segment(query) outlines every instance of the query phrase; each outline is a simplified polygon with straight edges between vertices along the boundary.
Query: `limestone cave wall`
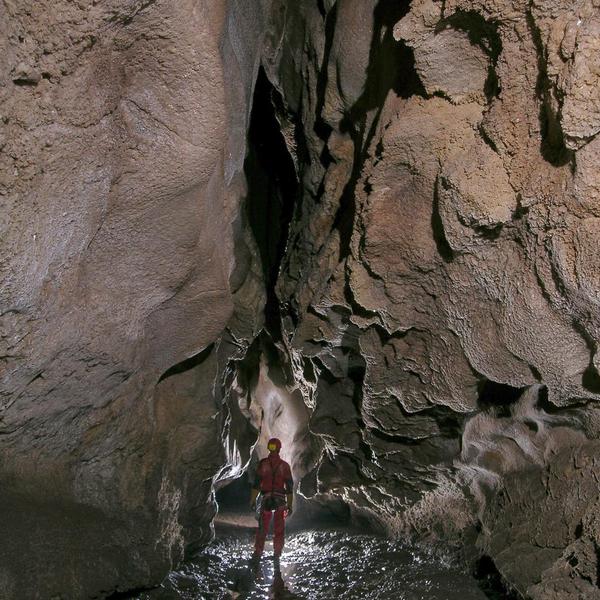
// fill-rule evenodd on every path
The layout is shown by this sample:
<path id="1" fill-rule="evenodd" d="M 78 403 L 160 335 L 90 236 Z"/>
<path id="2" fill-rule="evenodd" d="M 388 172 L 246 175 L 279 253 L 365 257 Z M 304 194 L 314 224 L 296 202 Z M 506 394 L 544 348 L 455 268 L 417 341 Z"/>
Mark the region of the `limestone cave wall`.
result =
<path id="1" fill-rule="evenodd" d="M 597 0 L 154 0 L 4 0 L 0 5 L 0 178 L 2 295 L 0 309 L 0 517 L 4 540 L 0 550 L 0 586 L 5 598 L 100 597 L 152 584 L 210 538 L 214 489 L 249 467 L 255 442 L 274 431 L 290 442 L 302 495 L 317 502 L 341 501 L 396 535 L 455 550 L 469 565 L 484 557 L 521 596 L 536 599 L 594 597 L 598 588 L 598 502 L 600 237 L 600 5 Z"/>

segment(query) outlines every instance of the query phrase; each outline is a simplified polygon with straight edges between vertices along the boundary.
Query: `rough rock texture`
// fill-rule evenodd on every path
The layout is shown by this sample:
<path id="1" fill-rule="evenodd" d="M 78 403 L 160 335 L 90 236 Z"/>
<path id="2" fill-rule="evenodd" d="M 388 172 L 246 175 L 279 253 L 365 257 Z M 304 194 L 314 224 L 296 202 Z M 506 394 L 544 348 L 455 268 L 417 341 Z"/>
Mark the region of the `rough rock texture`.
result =
<path id="1" fill-rule="evenodd" d="M 237 121 L 249 111 L 260 29 L 257 25 L 244 36 L 224 2 L 183 1 L 37 2 L 1 2 L 0 25 L 2 29 L 0 179 L 2 281 L 0 359 L 2 382 L 0 393 L 1 504 L 0 595 L 4 598 L 86 598 L 139 587 L 159 580 L 189 550 L 210 539 L 212 481 L 226 464 L 237 468 L 248 459 L 248 445 L 227 443 L 230 429 L 243 440 L 246 419 L 225 407 L 219 383 L 229 376 L 225 364 L 242 350 L 234 343 L 239 331 L 258 331 L 263 294 L 256 261 L 234 259 L 245 238 L 239 226 L 246 124 Z M 238 294 L 252 311 L 239 319 Z M 244 71 L 245 79 L 231 79 L 236 67 Z M 230 57 L 236 50 L 245 64 Z"/>
<path id="2" fill-rule="evenodd" d="M 599 330 L 597 139 L 598 41 L 598 2 L 434 0 L 347 2 L 291 4 L 273 15 L 264 62 L 267 75 L 284 99 L 283 114 L 296 133 L 289 146 L 302 185 L 277 286 L 292 374 L 312 412 L 309 426 L 325 448 L 315 468 L 302 482 L 303 493 L 321 498 L 334 494 L 382 521 L 390 531 L 474 546 L 490 557 L 505 580 L 521 594 L 537 598 L 598 594 L 594 532 L 577 526 L 581 516 L 594 506 L 599 491 L 595 460 L 582 458 L 576 477 L 560 476 L 567 460 L 592 456 L 598 429 L 596 404 L 600 390 L 597 349 Z M 567 514 L 572 494 L 578 497 L 578 508 Z"/>
<path id="3" fill-rule="evenodd" d="M 2 537 L 0 580 L 3 598 L 98 597 L 158 581 L 183 556 L 209 539 L 213 491 L 246 468 L 256 439 L 275 432 L 298 451 L 294 466 L 303 494 L 322 502 L 338 499 L 383 524 L 391 533 L 462 547 L 467 560 L 486 554 L 509 585 L 528 598 L 598 598 L 598 486 L 600 291 L 600 91 L 599 0 L 255 0 L 3 1 L 0 5 L 0 205 L 2 292 L 0 311 L 0 494 Z"/>

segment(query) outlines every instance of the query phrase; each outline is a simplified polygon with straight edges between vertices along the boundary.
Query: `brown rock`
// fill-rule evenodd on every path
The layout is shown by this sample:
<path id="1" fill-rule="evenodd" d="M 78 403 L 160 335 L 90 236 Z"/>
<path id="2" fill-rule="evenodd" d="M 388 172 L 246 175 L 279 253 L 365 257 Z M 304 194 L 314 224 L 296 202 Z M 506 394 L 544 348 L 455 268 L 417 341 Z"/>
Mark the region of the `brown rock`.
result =
<path id="1" fill-rule="evenodd" d="M 247 469 L 256 437 L 278 434 L 290 440 L 303 493 L 322 502 L 344 502 L 394 533 L 462 548 L 462 556 L 488 555 L 508 584 L 530 598 L 594 597 L 598 536 L 596 443 L 600 434 L 599 397 L 598 129 L 598 0 L 506 0 L 269 2 L 145 1 L 72 2 L 6 1 L 0 10 L 0 205 L 2 292 L 0 311 L 0 433 L 4 550 L 0 563 L 0 584 L 7 598 L 105 595 L 156 582 L 174 565 L 209 539 L 213 490 Z"/>

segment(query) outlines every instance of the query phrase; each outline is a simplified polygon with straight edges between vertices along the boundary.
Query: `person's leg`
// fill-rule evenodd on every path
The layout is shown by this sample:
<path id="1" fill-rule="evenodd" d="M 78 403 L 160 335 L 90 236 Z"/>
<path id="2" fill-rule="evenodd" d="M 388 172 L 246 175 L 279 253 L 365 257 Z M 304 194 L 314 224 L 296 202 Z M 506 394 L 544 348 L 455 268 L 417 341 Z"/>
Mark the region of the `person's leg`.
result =
<path id="1" fill-rule="evenodd" d="M 285 508 L 281 508 L 275 511 L 274 520 L 274 539 L 273 543 L 274 551 L 274 556 L 278 558 L 281 554 L 284 545 L 285 523 Z"/>
<path id="2" fill-rule="evenodd" d="M 261 520 L 257 529 L 255 539 L 254 556 L 261 556 L 263 552 L 265 542 L 267 534 L 268 533 L 272 514 L 271 511 L 263 511 L 261 516 Z"/>

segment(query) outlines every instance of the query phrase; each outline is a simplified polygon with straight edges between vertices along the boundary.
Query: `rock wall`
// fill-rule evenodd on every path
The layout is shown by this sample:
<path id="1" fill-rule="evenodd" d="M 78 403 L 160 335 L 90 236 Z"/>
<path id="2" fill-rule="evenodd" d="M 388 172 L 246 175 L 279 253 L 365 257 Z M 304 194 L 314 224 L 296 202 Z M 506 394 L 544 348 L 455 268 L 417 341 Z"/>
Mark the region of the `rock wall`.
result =
<path id="1" fill-rule="evenodd" d="M 214 489 L 247 466 L 258 429 L 287 435 L 301 452 L 296 465 L 303 495 L 322 501 L 338 498 L 394 533 L 460 548 L 468 561 L 486 554 L 511 587 L 531 598 L 595 597 L 600 536 L 593 510 L 598 501 L 597 467 L 600 313 L 598 134 L 600 129 L 598 0 L 412 0 L 196 0 L 4 1 L 0 6 L 0 169 L 1 243 L 0 517 L 5 541 L 0 552 L 0 586 L 5 598 L 100 597 L 156 582 L 175 564 L 210 538 Z"/>
<path id="2" fill-rule="evenodd" d="M 302 184 L 276 289 L 282 309 L 283 338 L 293 376 L 311 410 L 310 429 L 320 440 L 324 452 L 301 486 L 305 494 L 316 498 L 334 494 L 383 523 L 392 533 L 457 544 L 469 559 L 487 554 L 508 584 L 524 596 L 543 598 L 597 594 L 598 533 L 590 519 L 599 492 L 593 455 L 598 433 L 599 266 L 596 257 L 599 199 L 594 168 L 598 154 L 598 2 L 589 2 L 367 1 L 285 3 L 273 13 L 264 60 L 267 75 L 284 99 L 281 121 Z"/>
<path id="3" fill-rule="evenodd" d="M 0 479 L 0 521 L 4 539 L 0 547 L 0 595 L 4 598 L 95 598 L 157 582 L 189 551 L 211 539 L 213 481 L 225 467 L 238 470 L 248 459 L 249 444 L 238 446 L 228 434 L 255 436 L 234 404 L 230 412 L 221 383 L 230 376 L 227 363 L 245 350 L 235 337 L 252 339 L 260 325 L 263 296 L 259 262 L 242 258 L 247 239 L 240 224 L 246 127 L 261 38 L 260 6 L 257 2 L 253 21 L 239 21 L 234 3 L 190 0 L 42 1 L 7 1 L 0 4 L 1 83 L 0 185 L 2 294 L 0 312 Z"/>

